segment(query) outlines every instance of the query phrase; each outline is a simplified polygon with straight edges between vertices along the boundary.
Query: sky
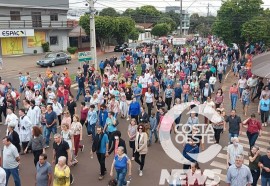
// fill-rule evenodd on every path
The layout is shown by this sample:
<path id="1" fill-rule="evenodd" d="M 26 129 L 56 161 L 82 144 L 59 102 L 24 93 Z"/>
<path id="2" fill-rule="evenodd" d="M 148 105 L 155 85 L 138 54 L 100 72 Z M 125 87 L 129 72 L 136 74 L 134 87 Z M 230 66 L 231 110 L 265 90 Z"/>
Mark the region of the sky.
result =
<path id="1" fill-rule="evenodd" d="M 115 1 L 108 0 L 97 0 L 95 4 L 95 9 L 100 10 L 104 8 L 111 7 L 115 8 L 118 12 L 122 13 L 124 11 L 128 8 L 134 8 L 146 5 L 151 5 L 155 6 L 158 10 L 163 11 L 165 11 L 165 7 L 168 6 L 180 6 L 180 1 L 168 0 L 113 0 Z M 183 6 L 183 10 L 187 10 L 190 14 L 194 13 L 198 13 L 201 15 L 207 15 L 208 5 L 209 3 L 209 7 L 210 15 L 216 15 L 217 11 L 221 5 L 221 0 L 182 0 Z M 70 8 L 75 9 L 82 9 L 86 8 L 85 4 L 87 3 L 87 0 L 69 0 L 70 2 Z M 270 0 L 263 0 L 264 2 L 263 8 L 270 8 Z"/>

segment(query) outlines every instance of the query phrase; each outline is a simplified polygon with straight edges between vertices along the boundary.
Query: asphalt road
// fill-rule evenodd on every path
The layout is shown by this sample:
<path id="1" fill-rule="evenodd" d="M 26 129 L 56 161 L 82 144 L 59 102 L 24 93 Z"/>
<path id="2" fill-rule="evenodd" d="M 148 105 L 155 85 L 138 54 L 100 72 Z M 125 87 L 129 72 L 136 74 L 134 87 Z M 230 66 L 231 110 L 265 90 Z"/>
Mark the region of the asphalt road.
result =
<path id="1" fill-rule="evenodd" d="M 132 178 L 131 185 L 152 186 L 158 186 L 162 169 L 172 170 L 173 169 L 181 169 L 182 165 L 169 158 L 165 153 L 160 144 L 156 143 L 151 146 L 147 155 L 145 165 L 143 177 L 138 177 L 138 165 L 132 160 Z M 75 177 L 75 181 L 73 185 L 78 186 L 84 186 L 88 185 L 99 186 L 106 186 L 110 177 L 108 173 L 105 177 L 103 181 L 98 181 L 99 171 L 99 165 L 96 156 L 92 159 L 90 157 L 90 149 L 91 145 L 87 135 L 86 134 L 86 130 L 84 127 L 84 134 L 82 143 L 86 147 L 84 151 L 79 153 L 77 166 L 70 168 Z M 39 73 L 45 73 L 46 68 L 37 67 L 35 63 L 41 56 L 23 56 L 25 57 L 8 58 L 4 58 L 5 65 L 4 70 L 0 71 L 0 76 L 7 82 L 11 82 L 16 87 L 18 87 L 18 72 L 30 72 L 31 76 L 35 77 Z M 221 136 L 221 144 L 223 148 L 217 156 L 209 162 L 200 165 L 202 169 L 220 169 L 222 174 L 218 174 L 222 180 L 220 184 L 222 186 L 226 185 L 224 181 L 226 172 L 226 148 L 228 140 L 228 133 L 224 132 Z M 33 154 L 28 154 L 21 157 L 20 175 L 23 186 L 34 186 L 35 170 L 33 163 Z M 223 90 L 225 90 L 225 107 L 227 112 L 229 111 L 230 103 L 228 99 L 228 89 L 231 84 L 236 81 L 236 78 L 229 74 L 227 80 L 221 85 L 217 85 L 216 87 L 222 86 Z M 125 139 L 128 149 L 128 155 L 131 156 L 131 150 L 128 146 L 127 133 L 128 121 L 119 118 L 120 123 L 118 127 L 122 134 L 122 138 Z M 265 149 L 269 146 L 268 141 L 269 132 L 264 132 L 262 137 L 259 136 L 258 145 Z M 74 60 L 70 64 L 66 65 L 71 73 L 75 73 L 79 63 Z M 240 143 L 243 143 L 247 155 L 248 149 L 248 144 L 246 135 L 242 135 L 240 138 Z M 111 156 L 106 159 L 106 167 L 109 172 L 113 157 Z M 6 126 L 1 125 L 0 128 L 0 134 L 3 138 L 5 134 Z M 98 57 L 98 61 L 107 57 L 114 55 L 116 53 L 110 53 Z M 57 66 L 52 68 L 52 70 L 63 72 L 64 66 Z M 52 152 L 51 146 L 47 151 L 48 157 L 48 161 L 51 162 Z M 184 145 L 180 144 L 175 144 L 178 149 L 182 151 Z M 250 113 L 255 110 L 257 103 L 252 104 Z M 182 118 L 181 122 L 186 123 L 187 117 L 185 114 Z M 240 107 L 241 106 L 240 101 L 238 104 L 239 114 L 242 115 Z M 13 186 L 14 184 L 11 177 L 9 185 Z M 76 92 L 76 87 L 71 91 Z M 202 116 L 199 120 L 203 121 Z M 269 131 L 268 127 L 265 131 Z M 206 148 L 209 146 L 206 143 Z"/>

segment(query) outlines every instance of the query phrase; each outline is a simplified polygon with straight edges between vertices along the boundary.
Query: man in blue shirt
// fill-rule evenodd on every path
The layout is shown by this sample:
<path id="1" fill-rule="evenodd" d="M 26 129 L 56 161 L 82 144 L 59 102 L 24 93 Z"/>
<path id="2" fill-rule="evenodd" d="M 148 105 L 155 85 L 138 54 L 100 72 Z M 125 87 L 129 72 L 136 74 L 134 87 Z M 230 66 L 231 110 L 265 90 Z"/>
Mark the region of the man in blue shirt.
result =
<path id="1" fill-rule="evenodd" d="M 92 151 L 95 152 L 96 152 L 98 161 L 100 165 L 100 173 L 99 180 L 101 180 L 103 179 L 106 172 L 105 159 L 105 158 L 109 156 L 108 152 L 109 148 L 109 140 L 107 134 L 103 133 L 103 129 L 101 126 L 97 126 L 96 128 L 97 134 L 94 140 L 92 147 Z"/>
<path id="2" fill-rule="evenodd" d="M 136 101 L 139 102 L 140 102 L 140 98 L 142 93 L 142 89 L 138 87 L 138 84 L 136 83 L 134 83 L 135 87 L 133 89 L 133 94 L 136 98 Z"/>
<path id="3" fill-rule="evenodd" d="M 82 92 L 85 97 L 85 83 L 84 85 L 85 81 L 85 77 L 83 76 L 81 75 L 83 74 L 79 74 L 78 77 L 77 84 L 78 82 L 78 92 L 76 98 L 77 102 L 78 100 L 80 95 Z"/>
<path id="4" fill-rule="evenodd" d="M 102 60 L 99 65 L 100 71 L 101 71 L 101 75 L 103 75 L 104 74 L 105 62 Z"/>

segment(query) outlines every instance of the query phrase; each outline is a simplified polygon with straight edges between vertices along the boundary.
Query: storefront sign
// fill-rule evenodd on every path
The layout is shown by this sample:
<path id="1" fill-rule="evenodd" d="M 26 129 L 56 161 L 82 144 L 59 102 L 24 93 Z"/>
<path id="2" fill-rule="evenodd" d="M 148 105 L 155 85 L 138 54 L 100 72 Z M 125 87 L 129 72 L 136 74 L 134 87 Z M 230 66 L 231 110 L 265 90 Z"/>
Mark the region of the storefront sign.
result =
<path id="1" fill-rule="evenodd" d="M 34 29 L 20 29 L 12 30 L 14 29 L 8 30 L 4 29 L 0 29 L 0 36 L 1 38 L 8 37 L 21 37 L 34 36 Z"/>

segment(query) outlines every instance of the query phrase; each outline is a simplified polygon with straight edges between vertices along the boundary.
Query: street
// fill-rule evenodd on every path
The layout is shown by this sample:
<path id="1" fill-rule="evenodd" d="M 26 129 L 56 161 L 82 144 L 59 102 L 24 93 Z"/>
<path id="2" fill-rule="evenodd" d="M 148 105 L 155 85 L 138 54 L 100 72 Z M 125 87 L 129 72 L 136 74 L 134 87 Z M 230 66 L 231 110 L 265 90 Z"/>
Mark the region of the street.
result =
<path id="1" fill-rule="evenodd" d="M 154 143 L 149 149 L 146 158 L 143 177 L 138 177 L 138 166 L 135 161 L 132 161 L 132 176 L 131 185 L 143 185 L 155 186 L 159 185 L 161 170 L 166 169 L 170 171 L 173 169 L 181 169 L 182 165 L 172 160 L 166 154 L 159 143 Z M 71 168 L 72 173 L 75 177 L 75 181 L 73 185 L 78 186 L 84 186 L 88 185 L 99 186 L 106 186 L 110 178 L 109 173 L 113 157 L 113 155 L 106 159 L 107 174 L 102 182 L 98 180 L 99 172 L 99 165 L 96 156 L 92 159 L 90 157 L 90 150 L 91 144 L 86 133 L 86 129 L 84 128 L 84 133 L 82 144 L 86 146 L 84 152 L 79 152 L 78 159 L 79 163 L 74 167 Z M 36 75 L 40 74 L 44 75 L 46 68 L 42 68 L 36 65 L 36 61 L 41 58 L 40 54 L 35 56 L 28 56 L 4 58 L 4 69 L 0 71 L 0 75 L 6 82 L 10 82 L 14 87 L 18 88 L 19 82 L 18 77 L 18 73 L 21 72 L 24 74 L 28 71 L 35 80 Z M 201 169 L 220 169 L 222 174 L 218 174 L 222 180 L 220 184 L 221 186 L 225 186 L 226 172 L 226 148 L 228 144 L 228 133 L 226 130 L 221 136 L 220 145 L 222 145 L 222 149 L 214 159 L 204 164 L 200 164 Z M 35 169 L 33 163 L 33 154 L 29 154 L 21 156 L 20 175 L 23 186 L 32 186 L 35 182 Z M 226 81 L 221 85 L 217 82 L 216 89 L 221 86 L 225 94 L 225 110 L 229 115 L 230 108 L 230 104 L 228 96 L 228 92 L 229 88 L 237 79 L 232 73 L 228 72 Z M 268 146 L 269 148 L 269 127 L 264 128 L 263 132 L 256 142 L 260 149 L 264 155 Z M 127 128 L 129 122 L 123 119 L 119 119 L 118 129 L 122 132 L 122 137 L 126 142 L 129 158 L 131 154 L 131 150 L 128 145 Z M 75 59 L 70 64 L 53 67 L 52 70 L 58 72 L 63 72 L 64 67 L 68 67 L 70 74 L 74 74 L 77 70 L 79 64 Z M 248 140 L 245 133 L 239 137 L 241 144 L 243 144 L 245 152 L 245 164 L 248 164 L 247 157 L 249 150 Z M 248 118 L 243 116 L 240 100 L 237 104 L 237 114 L 241 116 L 242 120 Z M 98 56 L 98 61 L 114 55 L 118 55 L 121 53 L 106 53 L 106 54 Z M 258 102 L 251 103 L 251 104 L 249 113 L 256 112 Z M 48 161 L 51 162 L 52 154 L 52 147 L 45 150 L 48 155 Z M 0 131 L 1 138 L 3 138 L 7 127 L 1 124 Z M 180 122 L 185 123 L 187 119 L 187 115 L 184 113 Z M 74 83 L 72 91 L 75 95 L 77 88 L 76 84 Z M 184 146 L 177 143 L 177 147 L 181 152 Z M 9 185 L 13 186 L 14 184 L 12 179 L 9 180 Z M 77 104 L 78 108 L 80 103 L 78 100 Z M 203 117 L 200 117 L 200 121 L 203 121 Z M 79 99 L 82 100 L 82 95 Z M 206 144 L 207 149 L 208 144 Z"/>

